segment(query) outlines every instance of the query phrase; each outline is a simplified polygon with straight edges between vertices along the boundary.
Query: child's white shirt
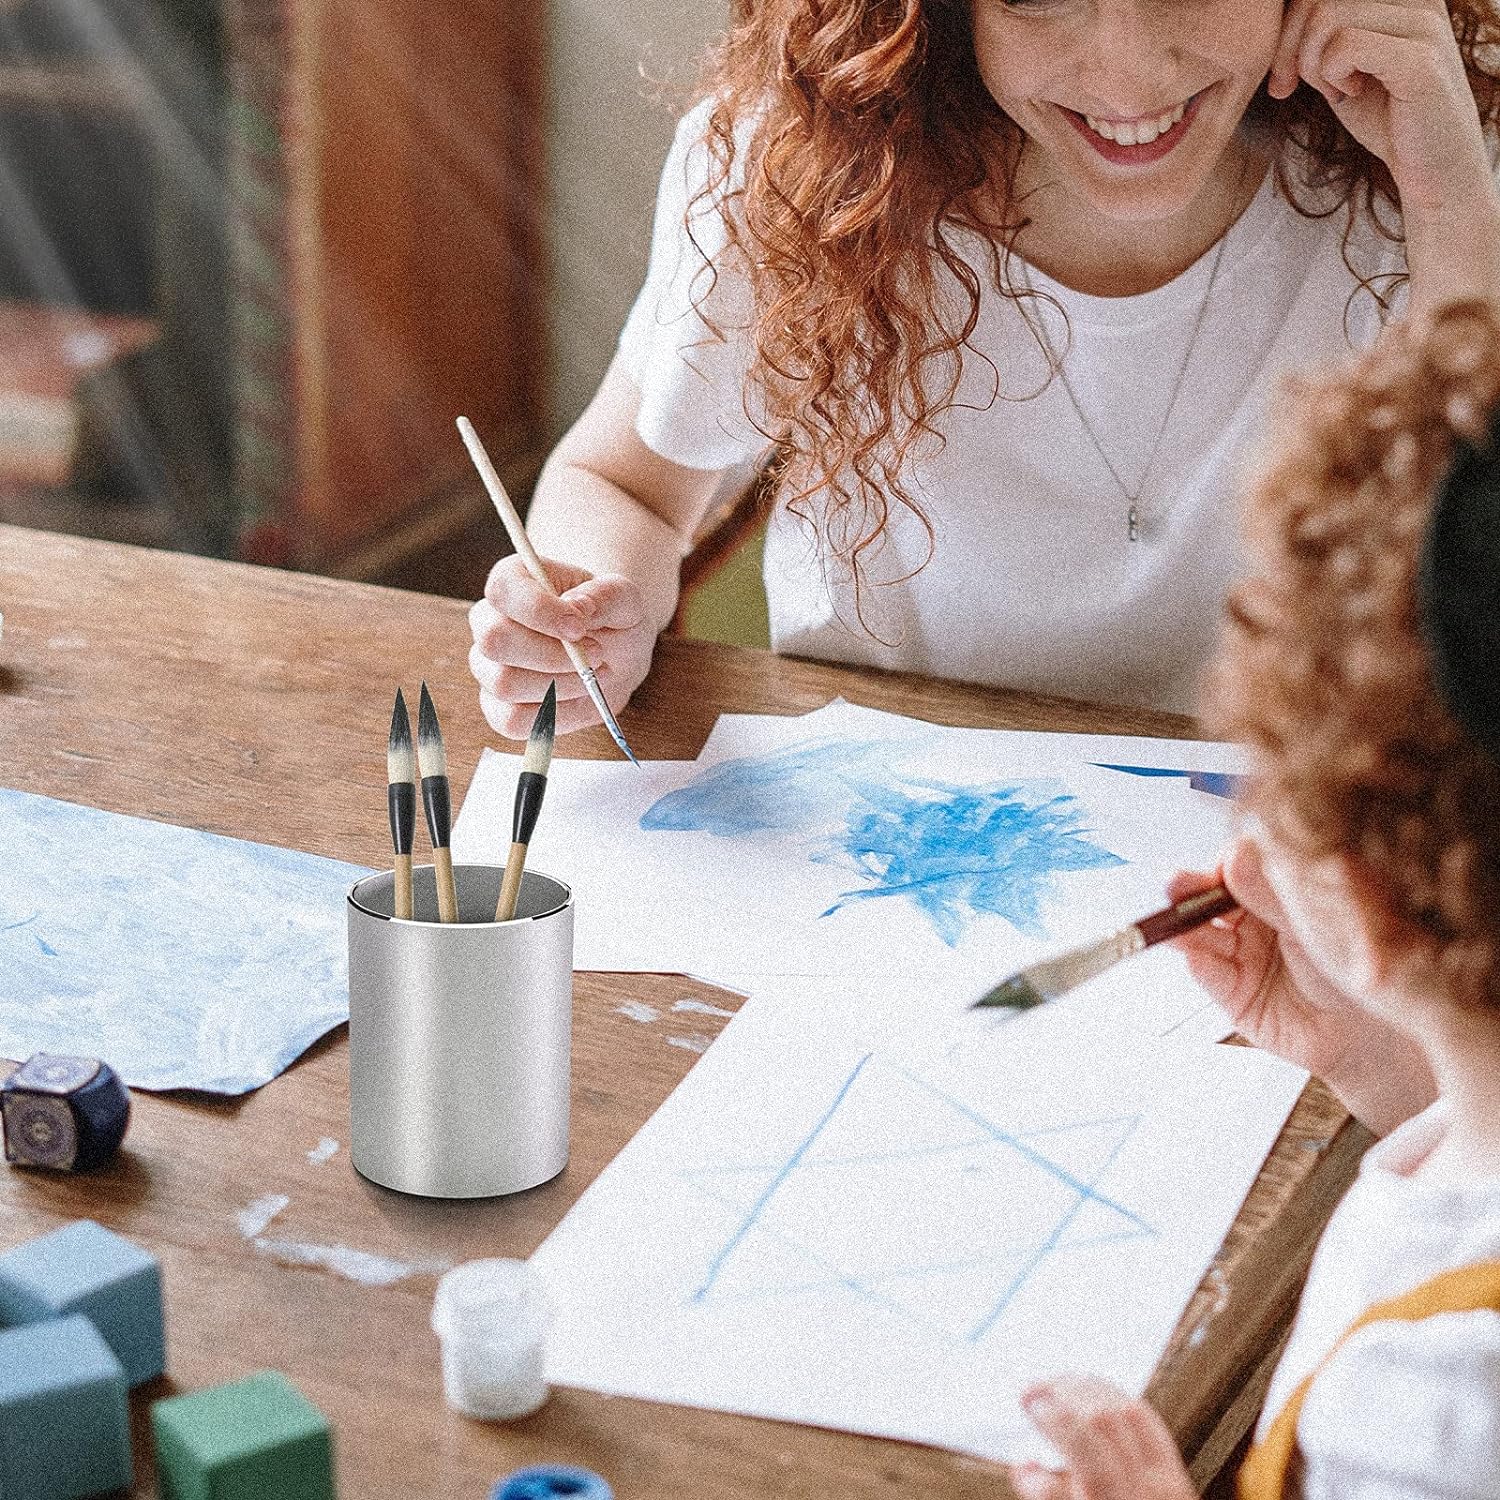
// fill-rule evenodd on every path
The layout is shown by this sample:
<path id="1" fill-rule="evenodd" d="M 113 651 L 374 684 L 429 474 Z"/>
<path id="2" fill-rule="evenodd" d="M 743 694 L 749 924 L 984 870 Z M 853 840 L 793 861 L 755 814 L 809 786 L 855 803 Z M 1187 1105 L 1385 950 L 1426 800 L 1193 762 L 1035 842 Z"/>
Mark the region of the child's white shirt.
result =
<path id="1" fill-rule="evenodd" d="M 1223 242 L 1172 281 L 1143 295 L 1106 298 L 1077 293 L 1034 271 L 1019 273 L 1067 311 L 1025 298 L 1064 363 L 1086 426 L 1016 303 L 992 290 L 983 246 L 971 236 L 958 241 L 985 286 L 955 408 L 938 419 L 947 443 L 909 463 L 906 482 L 933 522 L 933 555 L 924 568 L 928 535 L 909 513 L 896 507 L 885 544 L 865 562 L 880 585 L 863 597 L 865 619 L 883 641 L 860 630 L 847 577 L 822 565 L 805 526 L 778 512 L 768 534 L 764 567 L 774 648 L 784 652 L 1102 701 L 1190 711 L 1218 630 L 1224 595 L 1240 564 L 1237 499 L 1246 456 L 1264 425 L 1280 372 L 1327 361 L 1374 342 L 1383 318 L 1343 260 L 1344 211 L 1314 220 L 1296 213 L 1268 178 Z M 748 475 L 769 450 L 745 387 L 750 358 L 748 282 L 724 254 L 726 226 L 705 199 L 694 209 L 692 244 L 682 224 L 689 199 L 707 178 L 706 103 L 682 120 L 662 177 L 648 278 L 621 335 L 619 362 L 641 391 L 637 431 L 651 450 L 683 466 Z M 1404 253 L 1362 220 L 1350 240 L 1349 259 L 1380 286 L 1404 266 Z M 1139 541 L 1128 540 L 1126 499 L 1089 432 L 1132 495 L 1139 486 Z M 727 342 L 714 341 L 694 302 L 725 331 Z M 711 293 L 708 276 L 700 250 L 718 258 Z"/>
<path id="2" fill-rule="evenodd" d="M 1314 1380 L 1298 1421 L 1302 1500 L 1494 1500 L 1500 1496 L 1500 1313 L 1484 1310 L 1369 1325 L 1352 1336 Z M 1430 1183 L 1412 1175 L 1446 1130 L 1446 1107 L 1441 1101 L 1374 1146 L 1319 1242 L 1289 1342 L 1273 1378 L 1261 1422 L 1261 1433 L 1350 1324 L 1375 1303 L 1409 1291 L 1440 1273 L 1479 1261 L 1500 1259 L 1500 1177 L 1460 1185 Z"/>

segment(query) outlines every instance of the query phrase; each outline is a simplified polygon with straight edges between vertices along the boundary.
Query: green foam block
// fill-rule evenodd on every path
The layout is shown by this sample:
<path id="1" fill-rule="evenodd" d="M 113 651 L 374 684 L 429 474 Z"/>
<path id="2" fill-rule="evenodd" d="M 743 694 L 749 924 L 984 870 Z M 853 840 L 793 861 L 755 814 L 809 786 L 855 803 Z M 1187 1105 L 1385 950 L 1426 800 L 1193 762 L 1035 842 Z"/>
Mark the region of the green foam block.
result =
<path id="1" fill-rule="evenodd" d="M 162 1500 L 334 1500 L 331 1432 L 326 1418 L 282 1373 L 263 1370 L 240 1380 L 154 1402 L 150 1413 L 156 1449 L 159 1491 Z"/>

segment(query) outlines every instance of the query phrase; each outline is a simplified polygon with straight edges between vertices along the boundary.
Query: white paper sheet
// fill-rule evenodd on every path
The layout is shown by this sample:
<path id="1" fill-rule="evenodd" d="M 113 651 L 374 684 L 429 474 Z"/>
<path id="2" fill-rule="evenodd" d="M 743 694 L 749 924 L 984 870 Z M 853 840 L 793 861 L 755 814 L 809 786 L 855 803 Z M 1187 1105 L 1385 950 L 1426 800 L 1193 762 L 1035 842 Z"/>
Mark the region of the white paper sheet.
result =
<path id="1" fill-rule="evenodd" d="M 1154 1044 L 1133 1049 L 1086 1044 L 1055 1009 L 1003 1024 L 977 1017 L 914 1039 L 900 1012 L 831 1000 L 810 982 L 800 1005 L 784 985 L 777 1004 L 753 996 L 683 1083 L 534 1254 L 558 1316 L 549 1342 L 548 1377 L 559 1384 L 915 1440 L 1004 1461 L 1047 1456 L 1016 1403 L 1027 1383 L 1067 1369 L 1097 1373 L 1139 1393 L 1306 1079 L 1301 1071 L 1252 1049 Z"/>
<path id="2" fill-rule="evenodd" d="M 1069 1028 L 1092 1045 L 1130 1045 L 1157 1039 L 1173 1044 L 1217 1042 L 1233 1032 L 1231 1021 L 1189 974 L 1184 956 L 1163 944 L 1075 988 L 1047 1006 L 1048 1024 Z M 940 983 L 913 976 L 841 976 L 746 975 L 726 986 L 742 994 L 755 996 L 760 1006 L 781 1005 L 797 1013 L 811 1006 L 817 1014 L 859 1013 L 866 1035 L 874 1028 L 909 1029 L 913 1024 L 946 1025 L 962 1019 L 988 984 Z"/>
<path id="3" fill-rule="evenodd" d="M 1034 759 L 1130 766 L 1166 773 L 1177 772 L 1184 783 L 1193 772 L 1221 778 L 1244 775 L 1251 764 L 1245 747 L 1227 742 L 1116 735 L 986 729 L 946 726 L 836 699 L 818 709 L 796 716 L 721 714 L 697 759 L 704 762 L 755 752 L 781 742 L 788 724 L 796 723 L 803 734 L 839 734 L 857 737 L 907 737 L 921 729 L 939 729 L 948 735 L 989 746 L 997 759 L 1021 762 Z"/>
<path id="4" fill-rule="evenodd" d="M 710 746 L 756 742 L 752 752 L 702 761 L 626 764 L 554 760 L 528 864 L 571 884 L 576 894 L 575 964 L 582 969 L 688 972 L 706 977 L 774 973 L 1000 977 L 1046 952 L 1094 938 L 1162 904 L 1166 879 L 1180 867 L 1212 868 L 1229 828 L 1229 803 L 1185 788 L 1181 779 L 1142 777 L 1097 767 L 1021 734 L 948 730 L 880 714 L 881 723 L 822 732 L 808 721 L 832 718 L 829 709 L 814 716 L 732 724 Z M 452 835 L 456 860 L 504 863 L 519 757 L 484 754 Z"/>
<path id="5" fill-rule="evenodd" d="M 348 1015 L 346 893 L 368 871 L 342 862 L 0 788 L 9 846 L 0 876 L 0 1055 L 20 1060 L 37 1051 L 101 1057 L 132 1087 L 240 1094 L 266 1083 Z"/>

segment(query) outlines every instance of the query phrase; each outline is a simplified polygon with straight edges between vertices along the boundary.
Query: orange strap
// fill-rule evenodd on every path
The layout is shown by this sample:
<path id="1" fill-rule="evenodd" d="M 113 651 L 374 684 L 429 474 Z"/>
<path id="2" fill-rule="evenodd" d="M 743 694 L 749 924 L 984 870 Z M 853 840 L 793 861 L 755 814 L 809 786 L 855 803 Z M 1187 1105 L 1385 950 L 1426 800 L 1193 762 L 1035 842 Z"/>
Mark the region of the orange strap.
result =
<path id="1" fill-rule="evenodd" d="M 1238 1475 L 1238 1500 L 1283 1500 L 1297 1439 L 1296 1428 L 1305 1399 L 1314 1381 L 1349 1337 L 1361 1328 L 1378 1321 L 1416 1321 L 1436 1314 L 1490 1309 L 1500 1311 L 1500 1259 L 1460 1267 L 1438 1275 L 1406 1293 L 1372 1306 L 1349 1326 L 1311 1373 L 1296 1387 L 1262 1439 L 1252 1447 Z"/>

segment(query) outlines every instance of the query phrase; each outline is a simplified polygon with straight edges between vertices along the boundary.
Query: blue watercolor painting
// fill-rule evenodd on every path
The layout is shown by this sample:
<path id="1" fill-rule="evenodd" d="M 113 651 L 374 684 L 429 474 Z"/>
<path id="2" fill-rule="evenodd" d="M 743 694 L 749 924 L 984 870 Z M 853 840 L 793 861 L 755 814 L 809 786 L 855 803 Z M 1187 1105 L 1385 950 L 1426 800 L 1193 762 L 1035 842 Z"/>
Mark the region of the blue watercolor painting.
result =
<path id="1" fill-rule="evenodd" d="M 812 861 L 848 866 L 864 883 L 839 895 L 823 917 L 862 900 L 899 899 L 916 908 L 946 945 L 956 947 L 970 921 L 979 914 L 997 915 L 1028 936 L 1048 936 L 1044 910 L 1063 873 L 1099 869 L 1125 862 L 1093 839 L 1088 810 L 1057 777 L 1012 778 L 982 785 L 957 785 L 910 774 L 892 763 L 893 754 L 910 753 L 909 744 L 821 740 L 715 764 L 686 785 L 658 799 L 639 819 L 646 831 L 701 831 L 728 838 L 794 839 L 805 843 Z"/>
<path id="2" fill-rule="evenodd" d="M 240 1094 L 271 1080 L 319 1037 L 348 1017 L 346 892 L 367 870 L 337 861 L 0 788 L 7 852 L 0 874 L 0 1056 L 21 1060 L 36 1051 L 101 1057 L 134 1087 Z"/>
<path id="3" fill-rule="evenodd" d="M 1119 1241 L 1155 1238 L 1157 1230 L 1132 1209 L 1101 1192 L 1099 1185 L 1141 1123 L 1138 1115 L 1091 1117 L 1032 1131 L 1004 1127 L 944 1088 L 886 1057 L 871 1052 L 859 1060 L 811 1129 L 784 1160 L 692 1168 L 680 1175 L 698 1190 L 741 1215 L 687 1300 L 694 1305 L 845 1292 L 940 1336 L 971 1345 L 986 1337 L 1049 1262 Z M 894 1117 L 909 1123 L 909 1142 L 896 1149 L 869 1150 Z"/>

